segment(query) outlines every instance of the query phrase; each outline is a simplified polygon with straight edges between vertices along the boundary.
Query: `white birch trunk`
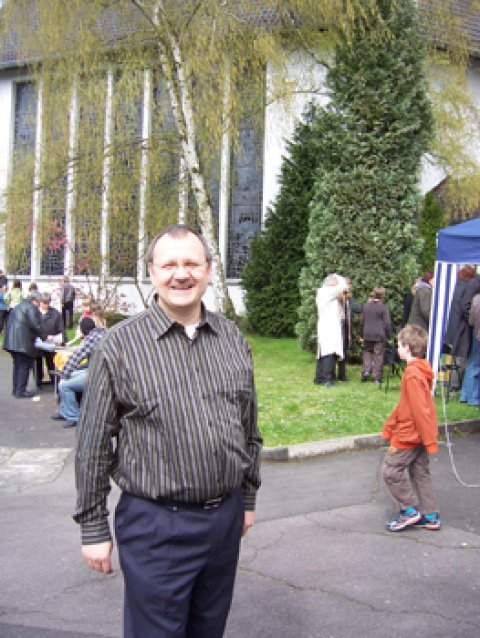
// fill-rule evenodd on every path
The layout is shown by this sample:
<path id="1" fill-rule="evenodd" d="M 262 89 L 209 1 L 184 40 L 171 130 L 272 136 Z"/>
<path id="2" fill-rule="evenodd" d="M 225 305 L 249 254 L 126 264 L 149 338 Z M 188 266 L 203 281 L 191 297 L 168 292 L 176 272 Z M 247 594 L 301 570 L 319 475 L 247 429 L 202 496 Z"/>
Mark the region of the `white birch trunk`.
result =
<path id="1" fill-rule="evenodd" d="M 42 191 L 40 186 L 43 146 L 43 84 L 41 80 L 38 85 L 36 123 L 35 140 L 34 173 L 33 212 L 31 251 L 31 280 L 35 281 L 40 274 L 41 266 L 41 227 L 42 205 Z"/>
<path id="2" fill-rule="evenodd" d="M 151 133 L 151 96 L 152 92 L 151 85 L 151 70 L 148 68 L 144 70 L 143 93 L 142 143 L 141 146 L 140 171 L 139 212 L 137 254 L 137 260 L 136 277 L 137 281 L 143 281 L 145 277 L 145 257 L 147 249 L 146 232 L 146 209 L 149 155 L 148 147 Z"/>
<path id="3" fill-rule="evenodd" d="M 104 155 L 102 171 L 102 195 L 101 228 L 100 245 L 101 259 L 99 285 L 101 291 L 106 290 L 106 284 L 108 276 L 109 260 L 109 235 L 110 213 L 110 191 L 111 175 L 112 155 L 113 111 L 114 71 L 110 67 L 107 74 L 107 89 L 105 111 Z"/>
<path id="4" fill-rule="evenodd" d="M 213 260 L 212 267 L 212 283 L 217 310 L 225 314 L 229 306 L 228 290 L 214 230 L 213 216 L 211 206 L 209 201 L 204 177 L 201 173 L 196 141 L 195 125 L 191 98 L 185 74 L 185 66 L 178 42 L 175 37 L 161 20 L 160 13 L 163 9 L 162 2 L 158 2 L 153 18 L 156 27 L 163 31 L 165 39 L 159 45 L 160 62 L 167 83 L 172 109 L 181 140 L 182 153 L 189 176 L 196 201 L 203 234 L 210 248 Z"/>
<path id="5" fill-rule="evenodd" d="M 65 230 L 66 242 L 64 250 L 64 272 L 69 275 L 74 274 L 75 234 L 75 226 L 73 217 L 76 198 L 76 180 L 75 161 L 78 145 L 78 78 L 74 77 L 72 84 L 72 92 L 70 101 L 69 120 L 68 155 L 68 161 L 66 185 L 65 220 Z"/>

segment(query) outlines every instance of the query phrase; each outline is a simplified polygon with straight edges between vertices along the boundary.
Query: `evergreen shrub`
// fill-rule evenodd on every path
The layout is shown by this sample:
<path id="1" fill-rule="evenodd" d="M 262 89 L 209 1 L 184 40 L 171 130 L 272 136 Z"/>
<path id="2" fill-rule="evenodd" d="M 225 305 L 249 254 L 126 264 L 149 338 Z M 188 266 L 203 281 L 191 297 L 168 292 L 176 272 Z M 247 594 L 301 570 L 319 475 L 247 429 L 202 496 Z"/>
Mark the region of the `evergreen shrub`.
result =
<path id="1" fill-rule="evenodd" d="M 414 1 L 377 0 L 378 14 L 360 13 L 354 33 L 336 48 L 335 59 L 327 77 L 331 100 L 325 108 L 325 116 L 317 119 L 323 126 L 323 163 L 319 171 L 311 207 L 309 230 L 305 246 L 307 264 L 302 270 L 300 280 L 301 302 L 297 331 L 304 349 L 314 349 L 316 318 L 315 293 L 327 274 L 334 272 L 351 277 L 353 295 L 357 301 L 364 302 L 375 285 L 385 285 L 393 326 L 397 324 L 401 314 L 403 294 L 418 271 L 421 243 L 418 233 L 418 220 L 421 198 L 417 187 L 421 158 L 427 149 L 432 132 L 432 117 L 424 71 L 425 48 Z"/>
<path id="2" fill-rule="evenodd" d="M 260 236 L 253 239 L 250 245 L 250 257 L 243 271 L 242 280 L 245 291 L 245 302 L 250 329 L 258 334 L 275 337 L 293 336 L 300 299 L 298 287 L 298 280 L 301 269 L 305 264 L 304 244 L 308 229 L 309 207 L 319 160 L 317 133 L 314 125 L 316 108 L 312 103 L 306 110 L 302 120 L 297 123 L 292 139 L 288 145 L 288 152 L 282 162 L 279 194 L 274 204 L 268 211 L 265 226 Z"/>

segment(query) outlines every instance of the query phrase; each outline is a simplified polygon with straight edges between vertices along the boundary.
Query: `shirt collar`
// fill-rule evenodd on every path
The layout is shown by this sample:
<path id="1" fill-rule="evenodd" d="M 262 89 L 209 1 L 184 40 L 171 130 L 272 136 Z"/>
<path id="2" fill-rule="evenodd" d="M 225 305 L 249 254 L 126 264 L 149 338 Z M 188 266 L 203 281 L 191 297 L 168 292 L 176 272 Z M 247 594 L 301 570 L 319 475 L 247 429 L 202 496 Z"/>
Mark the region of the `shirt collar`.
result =
<path id="1" fill-rule="evenodd" d="M 151 315 L 153 318 L 158 339 L 163 336 L 175 325 L 180 325 L 179 323 L 169 318 L 168 316 L 158 303 L 158 297 L 155 293 L 150 307 Z M 198 330 L 209 328 L 214 332 L 218 333 L 220 328 L 219 319 L 216 314 L 206 309 L 202 301 L 201 308 L 201 318 L 198 326 Z"/>

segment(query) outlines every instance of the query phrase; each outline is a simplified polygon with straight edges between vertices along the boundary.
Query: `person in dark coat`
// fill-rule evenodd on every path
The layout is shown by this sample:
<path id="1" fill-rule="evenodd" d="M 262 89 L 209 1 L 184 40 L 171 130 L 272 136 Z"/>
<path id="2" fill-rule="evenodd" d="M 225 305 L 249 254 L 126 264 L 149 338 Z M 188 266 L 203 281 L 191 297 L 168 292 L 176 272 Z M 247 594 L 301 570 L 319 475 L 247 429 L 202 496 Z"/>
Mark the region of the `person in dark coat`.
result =
<path id="1" fill-rule="evenodd" d="M 390 338 L 391 326 L 390 314 L 388 308 L 384 303 L 385 293 L 385 289 L 382 285 L 374 288 L 367 303 L 363 305 L 363 310 L 361 318 L 361 338 L 363 342 L 363 354 L 362 381 L 367 381 L 371 374 L 375 383 L 379 383 L 382 381 L 384 357 L 384 342 Z"/>
<path id="2" fill-rule="evenodd" d="M 408 324 L 412 325 L 416 325 L 422 328 L 428 333 L 429 329 L 431 304 L 432 298 L 432 290 L 434 279 L 434 273 L 428 270 L 422 277 L 417 286 L 416 292 L 414 296 L 408 321 Z"/>
<path id="3" fill-rule="evenodd" d="M 459 331 L 461 330 L 462 316 L 462 298 L 468 282 L 476 273 L 473 266 L 464 266 L 458 273 L 457 280 L 451 302 L 449 311 L 447 328 L 444 337 L 444 343 L 453 354 L 457 355 L 459 349 L 464 352 L 463 356 L 468 353 L 468 348 L 462 347 L 460 343 Z"/>
<path id="4" fill-rule="evenodd" d="M 353 313 L 361 314 L 363 306 L 351 297 L 351 279 L 347 276 L 345 279 L 347 286 L 340 301 L 342 312 L 342 334 L 344 353 L 343 358 L 337 360 L 337 381 L 346 381 L 346 364 L 347 350 L 351 348 L 354 344 L 353 327 Z"/>
<path id="5" fill-rule="evenodd" d="M 401 320 L 399 325 L 399 329 L 401 329 L 407 325 L 409 319 L 410 313 L 417 287 L 420 281 L 420 278 L 415 278 L 412 283 L 410 290 L 404 295 L 402 302 L 402 315 Z"/>
<path id="6" fill-rule="evenodd" d="M 460 269 L 451 302 L 449 312 L 447 328 L 444 337 L 443 342 L 445 351 L 451 353 L 455 358 L 455 362 L 457 366 L 459 379 L 457 385 L 461 383 L 469 354 L 471 341 L 470 333 L 471 329 L 463 314 L 462 307 L 462 302 L 468 282 L 476 275 L 475 267 L 468 265 Z"/>
<path id="7" fill-rule="evenodd" d="M 69 280 L 69 276 L 63 276 L 60 289 L 61 295 L 62 319 L 65 327 L 72 329 L 73 325 L 73 316 L 75 296 L 75 289 Z"/>
<path id="8" fill-rule="evenodd" d="M 469 320 L 470 312 L 473 298 L 480 293 L 480 275 L 475 274 L 467 283 L 461 299 L 462 320 L 466 322 L 470 328 Z M 468 340 L 468 354 L 471 350 L 472 340 L 472 334 L 470 329 Z"/>
<path id="9" fill-rule="evenodd" d="M 51 297 L 49 293 L 42 293 L 40 301 L 40 307 L 41 321 L 43 328 L 49 337 L 52 337 L 53 341 L 60 345 L 66 342 L 66 337 L 62 317 L 59 311 L 50 305 Z M 53 372 L 55 368 L 54 360 L 55 352 L 44 351 L 36 358 L 35 367 L 35 376 L 37 387 L 40 387 L 43 383 L 43 359 L 45 361 L 50 378 L 50 383 L 54 384 L 54 377 Z"/>
<path id="10" fill-rule="evenodd" d="M 460 401 L 476 406 L 480 406 L 480 343 L 478 338 L 480 334 L 480 293 L 476 293 L 471 301 L 469 315 L 469 323 L 472 329 L 471 334 L 471 348 L 462 383 Z"/>
<path id="11" fill-rule="evenodd" d="M 34 360 L 38 353 L 34 345 L 36 336 L 46 341 L 47 335 L 42 326 L 39 308 L 41 294 L 34 290 L 25 300 L 19 303 L 10 311 L 6 328 L 3 349 L 11 354 L 13 361 L 13 387 L 12 394 L 17 398 L 31 398 L 35 393 L 27 391 L 28 379 Z"/>

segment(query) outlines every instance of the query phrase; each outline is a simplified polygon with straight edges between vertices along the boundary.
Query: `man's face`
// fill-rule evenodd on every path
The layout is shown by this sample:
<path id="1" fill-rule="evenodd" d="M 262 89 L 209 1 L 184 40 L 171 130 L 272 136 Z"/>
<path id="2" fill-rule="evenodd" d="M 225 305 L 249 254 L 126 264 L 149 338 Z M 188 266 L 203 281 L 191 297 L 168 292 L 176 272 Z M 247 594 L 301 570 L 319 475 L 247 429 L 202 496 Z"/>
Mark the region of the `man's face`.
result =
<path id="1" fill-rule="evenodd" d="M 188 319 L 191 313 L 199 311 L 201 299 L 210 280 L 211 274 L 211 266 L 207 263 L 204 247 L 200 241 L 195 235 L 188 233 L 184 238 L 175 238 L 165 234 L 156 244 L 153 256 L 153 262 L 149 264 L 149 272 L 152 283 L 158 296 L 158 303 L 170 318 L 179 320 L 183 318 Z"/>

